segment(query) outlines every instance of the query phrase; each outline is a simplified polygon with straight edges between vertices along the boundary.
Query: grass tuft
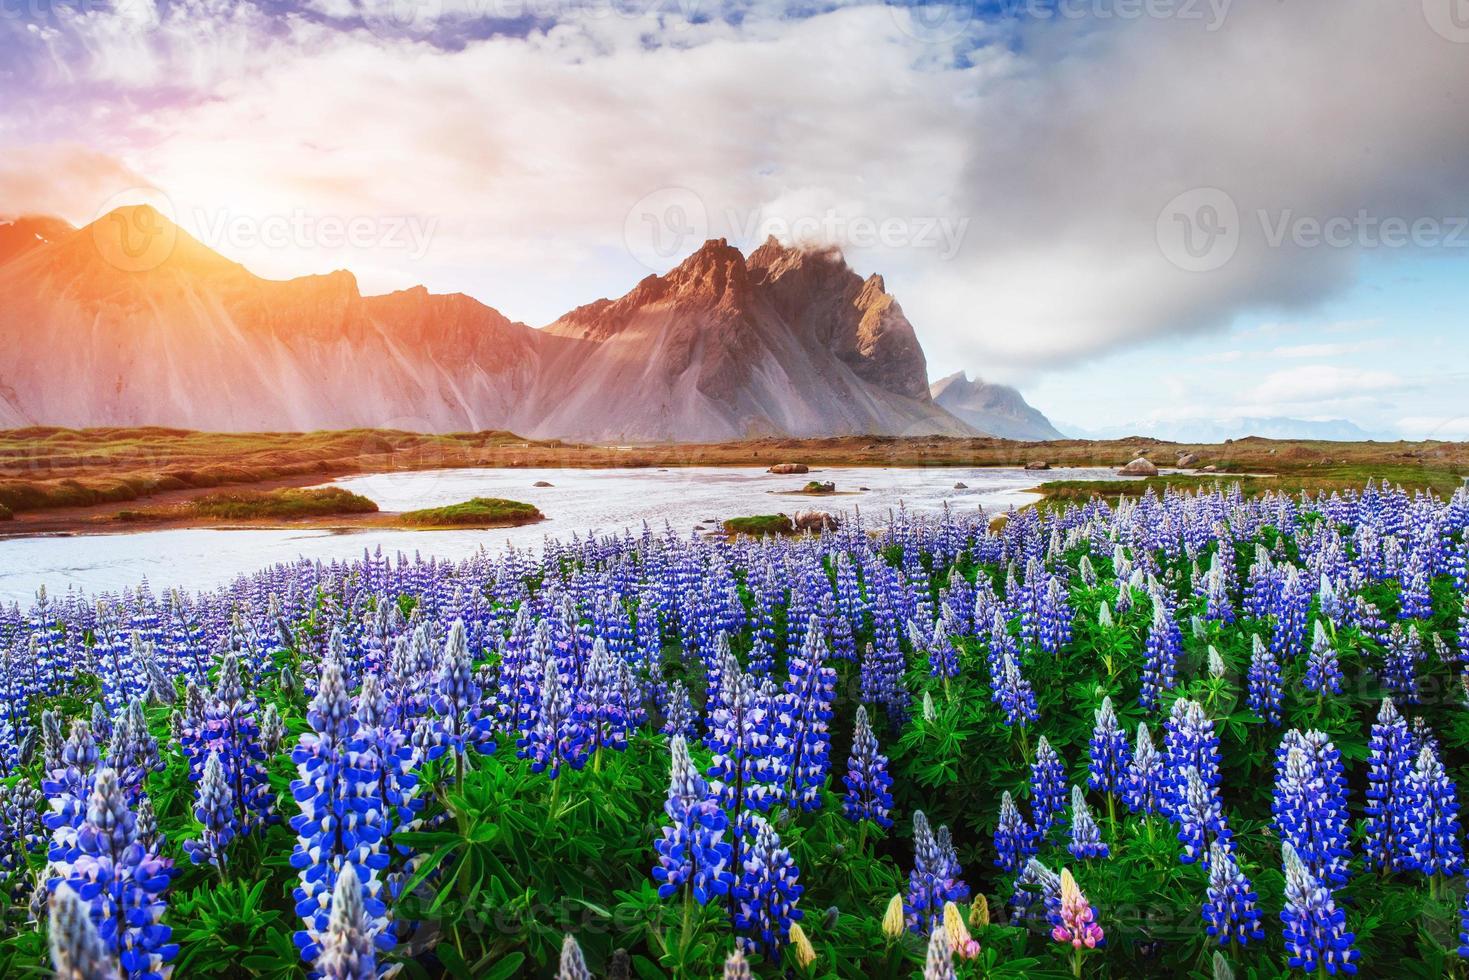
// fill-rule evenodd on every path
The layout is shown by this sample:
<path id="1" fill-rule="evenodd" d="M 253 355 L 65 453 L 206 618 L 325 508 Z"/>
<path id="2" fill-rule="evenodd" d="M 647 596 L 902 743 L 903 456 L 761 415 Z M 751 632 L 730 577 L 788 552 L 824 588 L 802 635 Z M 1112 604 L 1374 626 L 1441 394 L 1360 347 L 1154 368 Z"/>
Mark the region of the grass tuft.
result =
<path id="1" fill-rule="evenodd" d="M 782 514 L 740 517 L 726 520 L 723 525 L 725 531 L 730 534 L 740 534 L 758 537 L 769 535 L 788 535 L 794 533 L 794 524 L 789 516 Z"/>
<path id="2" fill-rule="evenodd" d="M 417 510 L 403 513 L 399 518 L 403 523 L 417 527 L 481 527 L 512 526 L 530 523 L 543 519 L 544 515 L 533 505 L 508 499 L 476 497 L 461 503 L 440 507 Z"/>
<path id="3" fill-rule="evenodd" d="M 377 504 L 367 498 L 338 487 L 304 489 L 290 488 L 267 491 L 240 491 L 205 495 L 190 501 L 185 505 L 187 512 L 195 516 L 221 519 L 300 518 L 378 512 Z"/>

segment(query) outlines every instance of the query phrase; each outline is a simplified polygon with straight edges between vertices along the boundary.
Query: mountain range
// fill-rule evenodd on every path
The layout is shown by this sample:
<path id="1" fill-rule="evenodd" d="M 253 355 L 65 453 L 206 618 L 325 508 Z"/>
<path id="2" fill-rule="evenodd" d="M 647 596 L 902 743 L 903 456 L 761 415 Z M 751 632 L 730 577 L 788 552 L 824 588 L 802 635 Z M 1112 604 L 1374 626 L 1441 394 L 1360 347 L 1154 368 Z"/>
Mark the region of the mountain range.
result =
<path id="1" fill-rule="evenodd" d="M 216 253 L 146 206 L 117 209 L 80 230 L 50 217 L 0 222 L 0 426 L 166 426 L 228 431 L 381 427 L 430 431 L 505 429 L 530 437 L 634 442 L 727 440 L 761 436 L 991 434 L 1036 440 L 1060 435 L 1013 390 L 952 377 L 929 389 L 925 356 L 909 321 L 879 275 L 860 277 L 836 251 L 790 248 L 770 239 L 747 257 L 723 240 L 710 240 L 667 274 L 647 276 L 624 296 L 579 306 L 540 330 L 514 321 L 469 296 L 432 294 L 422 287 L 365 297 L 345 270 L 281 281 L 263 279 Z"/>
<path id="2" fill-rule="evenodd" d="M 1286 417 L 1189 418 L 1170 420 L 1149 420 L 1089 429 L 1078 426 L 1067 426 L 1080 437 L 1096 439 L 1114 439 L 1132 436 L 1145 436 L 1173 442 L 1194 443 L 1217 443 L 1250 436 L 1283 440 L 1358 441 L 1376 439 L 1387 441 L 1397 437 L 1371 433 L 1347 419 L 1310 420 Z"/>

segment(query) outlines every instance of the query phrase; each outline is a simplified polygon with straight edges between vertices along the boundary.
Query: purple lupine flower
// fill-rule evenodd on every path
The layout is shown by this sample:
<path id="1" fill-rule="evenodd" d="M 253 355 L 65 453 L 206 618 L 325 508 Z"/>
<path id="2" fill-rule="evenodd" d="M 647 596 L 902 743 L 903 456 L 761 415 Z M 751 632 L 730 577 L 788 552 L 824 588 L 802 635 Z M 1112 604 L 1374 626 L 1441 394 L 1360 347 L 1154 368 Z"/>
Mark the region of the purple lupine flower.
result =
<path id="1" fill-rule="evenodd" d="M 879 751 L 878 741 L 872 731 L 865 706 L 858 705 L 848 769 L 844 780 L 847 790 L 844 801 L 844 814 L 852 821 L 871 820 L 884 828 L 891 828 L 892 821 L 889 815 L 893 803 L 890 788 L 893 780 L 887 769 L 889 759 Z"/>
<path id="2" fill-rule="evenodd" d="M 565 937 L 562 946 L 555 980 L 593 980 L 592 975 L 586 963 L 582 949 L 574 937 L 568 933 Z"/>
<path id="3" fill-rule="evenodd" d="M 1406 780 L 1409 805 L 1406 814 L 1405 836 L 1410 866 L 1427 875 L 1457 875 L 1463 867 L 1463 859 L 1456 789 L 1431 745 L 1424 744 L 1419 751 L 1414 768 Z"/>
<path id="4" fill-rule="evenodd" d="M 772 704 L 775 699 L 774 691 L 758 685 L 756 678 L 741 671 L 732 653 L 727 653 L 721 677 L 721 692 L 717 705 L 710 714 L 708 742 L 713 755 L 708 772 L 720 804 L 736 822 L 744 810 L 765 811 L 776 801 L 778 793 L 775 783 L 778 775 L 772 763 Z"/>
<path id="5" fill-rule="evenodd" d="M 1399 871 L 1410 868 L 1411 860 L 1407 823 L 1412 802 L 1408 779 L 1414 768 L 1415 754 L 1412 734 L 1390 698 L 1384 698 L 1368 742 L 1369 756 L 1364 850 L 1368 867 Z"/>
<path id="6" fill-rule="evenodd" d="M 905 906 L 909 930 L 921 936 L 930 932 L 933 928 L 942 926 L 942 907 L 947 898 L 946 857 L 942 852 L 923 811 L 915 811 L 913 815 L 914 866 L 910 874 Z"/>
<path id="7" fill-rule="evenodd" d="M 1257 634 L 1253 639 L 1253 649 L 1248 679 L 1247 706 L 1269 724 L 1278 726 L 1281 722 L 1281 707 L 1283 696 L 1280 667 L 1275 655 Z"/>
<path id="8" fill-rule="evenodd" d="M 89 906 L 81 900 L 70 885 L 61 883 L 50 898 L 49 937 L 51 960 L 57 980 L 104 980 L 119 976 L 119 962 L 111 950 L 104 944 L 92 919 Z"/>
<path id="9" fill-rule="evenodd" d="M 935 842 L 938 849 L 940 859 L 936 875 L 944 901 L 955 903 L 968 900 L 970 893 L 969 887 L 962 877 L 962 870 L 955 845 L 950 831 L 947 825 L 940 825 L 935 834 Z"/>
<path id="10" fill-rule="evenodd" d="M 531 760 L 531 772 L 548 772 L 549 778 L 554 780 L 559 776 L 562 764 L 566 763 L 578 770 L 585 761 L 585 756 L 572 755 L 573 746 L 569 733 L 571 710 L 571 697 L 564 687 L 554 658 L 548 658 L 544 666 L 544 675 L 540 690 L 539 709 L 529 729 L 518 743 L 521 754 Z"/>
<path id="11" fill-rule="evenodd" d="M 1416 625 L 1410 625 L 1406 631 L 1396 622 L 1390 629 L 1381 675 L 1382 684 L 1388 690 L 1401 697 L 1406 703 L 1415 704 L 1420 700 L 1417 691 L 1417 666 L 1425 657 L 1420 638 Z"/>
<path id="12" fill-rule="evenodd" d="M 667 900 L 686 886 L 695 901 L 705 905 L 712 896 L 728 893 L 730 881 L 731 845 L 722 838 L 729 825 L 726 815 L 711 795 L 709 786 L 691 762 L 685 739 L 677 734 L 670 739 L 672 763 L 669 792 L 664 809 L 671 823 L 663 828 L 662 839 L 654 844 L 659 863 L 652 871 L 661 899 Z"/>
<path id="13" fill-rule="evenodd" d="M 376 950 L 370 931 L 371 927 L 363 903 L 362 888 L 353 865 L 347 862 L 342 868 L 332 893 L 329 923 L 321 942 L 321 951 L 315 965 L 320 976 L 326 980 L 377 980 Z"/>
<path id="14" fill-rule="evenodd" d="M 1002 796 L 999 818 L 994 837 L 994 841 L 997 854 L 996 863 L 1003 871 L 1012 872 L 1020 870 L 1029 858 L 1037 852 L 1035 832 L 1022 816 L 1009 791 L 1005 791 Z"/>
<path id="15" fill-rule="evenodd" d="M 1034 694 L 1029 683 L 1022 674 L 1016 658 L 1008 649 L 1001 654 L 999 677 L 991 681 L 995 685 L 992 700 L 1000 705 L 1005 713 L 1005 724 L 1010 727 L 1032 723 L 1039 717 Z"/>
<path id="16" fill-rule="evenodd" d="M 1080 786 L 1073 786 L 1071 797 L 1072 817 L 1068 850 L 1078 861 L 1096 857 L 1105 858 L 1110 854 L 1109 847 L 1101 838 L 1100 830 L 1086 802 Z"/>
<path id="17" fill-rule="evenodd" d="M 1145 659 L 1139 703 L 1145 710 L 1152 711 L 1159 707 L 1162 693 L 1173 689 L 1176 683 L 1177 662 L 1181 649 L 1181 639 L 1178 628 L 1163 602 L 1155 600 L 1154 615 L 1145 647 Z"/>
<path id="18" fill-rule="evenodd" d="M 1276 829 L 1281 839 L 1290 843 L 1316 880 L 1329 887 L 1344 883 L 1348 877 L 1347 863 L 1350 857 L 1347 791 L 1339 753 L 1325 734 L 1318 731 L 1301 732 L 1293 729 L 1285 735 L 1276 754 L 1277 762 L 1272 810 Z"/>
<path id="19" fill-rule="evenodd" d="M 1282 657 L 1291 657 L 1301 652 L 1304 646 L 1307 616 L 1311 594 L 1297 568 L 1288 566 L 1271 611 L 1277 621 L 1271 642 L 1271 650 Z"/>
<path id="20" fill-rule="evenodd" d="M 743 834 L 747 839 L 743 849 L 743 866 L 734 887 L 733 927 L 748 937 L 747 943 L 779 965 L 781 959 L 781 950 L 792 924 L 803 917 L 803 911 L 796 906 L 804 888 L 798 883 L 799 870 L 771 824 L 758 814 L 748 812 L 742 816 Z"/>
<path id="21" fill-rule="evenodd" d="M 1035 858 L 1031 856 L 1015 880 L 1010 904 L 1015 921 L 1024 921 L 1049 917 L 1050 910 L 1058 905 L 1060 896 L 1060 878 Z"/>
<path id="22" fill-rule="evenodd" d="M 821 806 L 821 791 L 830 769 L 830 739 L 829 726 L 835 694 L 836 670 L 826 664 L 827 650 L 819 619 L 812 617 L 808 624 L 805 639 L 799 651 L 790 657 L 790 676 L 779 699 L 772 732 L 775 751 L 779 754 L 784 786 L 784 798 L 791 805 L 807 811 Z"/>
<path id="23" fill-rule="evenodd" d="M 946 629 L 944 623 L 941 619 L 934 624 L 932 637 L 926 644 L 931 676 L 946 680 L 959 676 L 959 666 L 955 642 Z"/>
<path id="24" fill-rule="evenodd" d="M 1311 975 L 1321 968 L 1331 975 L 1341 972 L 1355 975 L 1359 953 L 1354 947 L 1354 934 L 1346 930 L 1344 913 L 1336 905 L 1330 891 L 1316 880 L 1288 842 L 1282 842 L 1285 879 L 1285 906 L 1281 914 L 1290 966 Z"/>
<path id="25" fill-rule="evenodd" d="M 1037 745 L 1034 763 L 1031 768 L 1031 806 L 1035 831 L 1043 839 L 1048 835 L 1055 822 L 1057 816 L 1065 806 L 1067 790 L 1067 781 L 1064 763 L 1045 736 L 1041 736 Z"/>
<path id="26" fill-rule="evenodd" d="M 1303 684 L 1306 689 L 1319 695 L 1340 693 L 1343 676 L 1336 651 L 1319 620 L 1315 625 L 1311 649 L 1308 655 Z"/>
<path id="27" fill-rule="evenodd" d="M 223 870 L 226 862 L 225 848 L 234 836 L 232 794 L 217 751 L 211 751 L 198 787 L 198 802 L 194 810 L 195 816 L 203 828 L 201 840 L 185 840 L 183 846 L 194 864 L 208 864 Z"/>
<path id="28" fill-rule="evenodd" d="M 1188 865 L 1202 859 L 1207 859 L 1210 843 L 1221 842 L 1227 847 L 1233 836 L 1224 815 L 1218 788 L 1207 783 L 1194 766 L 1190 765 L 1183 772 L 1184 789 L 1172 805 L 1172 817 L 1179 826 L 1177 836 L 1183 848 L 1179 861 Z"/>
<path id="29" fill-rule="evenodd" d="M 171 929 L 159 922 L 166 905 L 163 897 L 172 873 L 171 862 L 146 849 L 137 839 L 136 819 L 114 772 L 107 767 L 98 771 L 76 838 L 77 856 L 67 872 L 47 883 L 54 894 L 61 886 L 72 888 L 87 904 L 103 947 L 119 962 L 127 980 L 161 980 L 168 972 L 166 965 L 177 955 L 178 945 L 170 942 Z"/>
<path id="30" fill-rule="evenodd" d="M 470 750 L 483 754 L 493 754 L 496 746 L 492 736 L 490 719 L 483 714 L 481 698 L 482 690 L 475 680 L 464 620 L 456 619 L 452 625 L 432 680 L 430 701 L 437 718 L 435 730 L 436 743 L 429 751 L 429 757 L 435 760 L 447 752 L 461 759 Z"/>
<path id="31" fill-rule="evenodd" d="M 299 872 L 300 884 L 295 888 L 296 911 L 305 926 L 293 936 L 304 962 L 315 963 L 330 925 L 330 904 L 343 868 L 351 864 L 360 883 L 369 934 L 379 949 L 391 948 L 395 938 L 387 920 L 387 909 L 380 895 L 379 873 L 390 863 L 383 846 L 384 816 L 379 808 L 377 767 L 362 767 L 352 746 L 358 724 L 340 664 L 331 656 L 323 664 L 316 695 L 306 713 L 312 731 L 302 734 L 291 754 L 299 775 L 291 784 L 291 792 L 300 812 L 289 820 L 298 837 L 290 862 Z"/>
<path id="32" fill-rule="evenodd" d="M 1215 937 L 1220 947 L 1236 943 L 1243 946 L 1264 939 L 1264 933 L 1260 923 L 1261 911 L 1257 906 L 1257 896 L 1250 882 L 1241 871 L 1233 855 L 1226 845 L 1216 840 L 1210 846 L 1208 892 L 1203 908 L 1203 916 L 1209 936 Z"/>
<path id="33" fill-rule="evenodd" d="M 1127 780 L 1127 772 L 1132 756 L 1127 737 L 1118 722 L 1110 696 L 1106 696 L 1095 713 L 1095 723 L 1089 746 L 1088 784 L 1090 788 L 1116 795 L 1123 793 Z"/>
<path id="34" fill-rule="evenodd" d="M 572 758 L 584 758 L 600 754 L 605 749 L 625 751 L 630 727 L 629 715 L 622 695 L 618 665 L 604 642 L 599 638 L 594 641 L 583 684 L 576 693 L 575 704 L 568 729 L 568 755 Z"/>
<path id="35" fill-rule="evenodd" d="M 1140 723 L 1137 729 L 1135 746 L 1131 760 L 1128 765 L 1126 782 L 1123 789 L 1123 799 L 1131 812 L 1149 816 L 1163 812 L 1163 802 L 1167 791 L 1165 761 L 1157 752 L 1146 725 Z"/>
<path id="36" fill-rule="evenodd" d="M 1079 888 L 1069 869 L 1063 869 L 1060 875 L 1060 891 L 1059 900 L 1051 913 L 1052 937 L 1054 941 L 1068 945 L 1076 950 L 1097 948 L 1105 945 L 1103 930 L 1097 925 L 1095 913 Z"/>

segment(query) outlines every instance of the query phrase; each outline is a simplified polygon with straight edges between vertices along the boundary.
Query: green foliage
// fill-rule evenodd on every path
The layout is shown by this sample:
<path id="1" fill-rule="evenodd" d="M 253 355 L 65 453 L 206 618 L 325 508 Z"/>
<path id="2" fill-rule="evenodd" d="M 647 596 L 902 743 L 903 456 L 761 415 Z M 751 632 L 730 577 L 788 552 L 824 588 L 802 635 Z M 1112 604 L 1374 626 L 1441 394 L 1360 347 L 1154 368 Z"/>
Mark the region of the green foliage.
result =
<path id="1" fill-rule="evenodd" d="M 461 503 L 435 508 L 424 509 L 407 512 L 400 515 L 401 522 L 410 526 L 425 527 L 448 527 L 461 526 L 488 527 L 524 524 L 543 519 L 542 513 L 533 505 L 508 499 L 476 497 Z"/>
<path id="2" fill-rule="evenodd" d="M 376 513 L 378 508 L 375 502 L 339 487 L 290 488 L 267 491 L 240 491 L 205 495 L 189 501 L 185 506 L 195 516 L 219 519 L 299 518 L 353 514 Z"/>

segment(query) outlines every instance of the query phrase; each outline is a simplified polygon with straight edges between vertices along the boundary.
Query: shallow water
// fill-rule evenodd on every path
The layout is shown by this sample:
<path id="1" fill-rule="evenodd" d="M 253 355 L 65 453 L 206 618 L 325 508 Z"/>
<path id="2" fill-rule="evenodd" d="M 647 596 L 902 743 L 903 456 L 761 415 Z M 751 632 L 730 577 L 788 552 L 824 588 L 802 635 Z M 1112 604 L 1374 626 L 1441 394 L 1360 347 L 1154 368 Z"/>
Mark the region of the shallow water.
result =
<path id="1" fill-rule="evenodd" d="M 456 503 L 475 496 L 504 497 L 536 504 L 549 519 L 526 527 L 487 530 L 421 531 L 368 529 L 359 531 L 170 529 L 124 534 L 7 539 L 0 542 L 0 600 L 27 603 L 42 583 L 54 596 L 71 588 L 94 594 L 133 587 L 145 576 L 155 591 L 176 587 L 191 591 L 215 588 L 242 574 L 304 556 L 321 560 L 350 559 L 381 547 L 385 554 L 417 552 L 457 560 L 483 547 L 496 551 L 508 543 L 532 547 L 546 538 L 640 529 L 643 522 L 684 532 L 733 517 L 816 508 L 839 513 L 858 508 L 874 523 L 902 504 L 912 511 L 938 511 L 946 501 L 955 510 L 1001 512 L 1038 499 L 1024 490 L 1046 480 L 1118 478 L 1110 468 L 1071 468 L 1039 473 L 1016 468 L 915 467 L 891 468 L 828 467 L 800 476 L 775 476 L 758 467 L 698 467 L 667 469 L 458 469 L 356 476 L 332 482 L 371 498 L 384 510 L 397 511 Z M 771 491 L 794 491 L 817 477 L 835 481 L 839 495 L 816 498 Z"/>

